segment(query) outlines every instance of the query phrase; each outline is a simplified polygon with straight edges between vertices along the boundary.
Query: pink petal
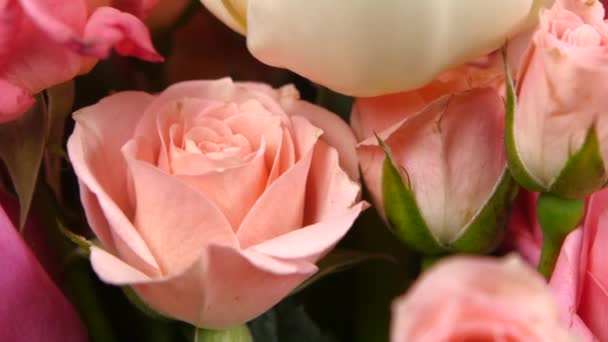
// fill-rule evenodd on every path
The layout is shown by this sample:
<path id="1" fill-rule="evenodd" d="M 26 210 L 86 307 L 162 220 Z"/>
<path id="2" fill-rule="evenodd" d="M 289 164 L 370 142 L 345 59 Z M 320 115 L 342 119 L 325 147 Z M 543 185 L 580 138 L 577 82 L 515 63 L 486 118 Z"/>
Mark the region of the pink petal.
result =
<path id="1" fill-rule="evenodd" d="M 305 225 L 312 224 L 323 221 L 325 218 L 353 205 L 358 198 L 360 193 L 360 185 L 351 179 L 347 173 L 340 167 L 338 151 L 334 148 L 330 147 L 325 141 L 319 141 L 315 147 L 307 184 L 305 212 Z"/>
<path id="2" fill-rule="evenodd" d="M 217 206 L 206 198 L 204 194 L 176 178 L 163 172 L 154 166 L 139 159 L 138 154 L 147 152 L 141 150 L 146 148 L 144 144 L 133 141 L 124 148 L 133 183 L 136 207 L 134 225 L 150 250 L 156 257 L 163 275 L 171 275 L 180 273 L 194 262 L 200 255 L 200 251 L 210 244 L 219 244 L 231 246 L 237 246 L 237 242 L 229 222 Z"/>
<path id="3" fill-rule="evenodd" d="M 100 7 L 92 14 L 87 23 L 84 34 L 84 40 L 86 45 L 81 45 L 81 52 L 102 58 L 108 55 L 113 46 L 120 55 L 133 56 L 146 60 L 154 62 L 159 62 L 163 61 L 163 57 L 156 52 L 152 44 L 149 33 L 145 25 L 134 16 L 130 14 L 122 12 L 110 7 Z"/>
<path id="4" fill-rule="evenodd" d="M 204 275 L 205 293 L 205 304 L 199 316 L 199 325 L 210 328 L 223 328 L 246 322 L 258 316 L 269 309 L 285 297 L 297 286 L 317 270 L 313 264 L 293 262 L 285 263 L 252 251 L 240 252 L 234 249 L 221 246 L 211 245 L 208 254 L 208 267 Z"/>
<path id="5" fill-rule="evenodd" d="M 360 202 L 346 210 L 343 209 L 339 212 L 334 211 L 333 215 L 327 217 L 321 222 L 301 228 L 250 247 L 250 249 L 281 260 L 305 260 L 312 263 L 315 262 L 337 244 L 340 239 L 346 234 L 359 214 L 369 206 L 364 202 Z"/>
<path id="6" fill-rule="evenodd" d="M 0 207 L 0 267 L 3 271 L 0 279 L 0 330 L 4 341 L 45 341 L 52 342 L 67 341 L 74 342 L 87 340 L 86 331 L 74 309 L 47 275 L 9 220 L 4 211 Z"/>
<path id="7" fill-rule="evenodd" d="M 178 178 L 189 184 L 204 194 L 216 205 L 225 216 L 235 231 L 241 225 L 242 221 L 257 199 L 261 196 L 265 189 L 268 172 L 263 156 L 263 148 L 260 153 L 249 162 L 241 166 L 220 171 L 214 171 L 199 175 L 174 175 Z M 239 183 L 239 187 L 234 185 Z"/>
<path id="8" fill-rule="evenodd" d="M 297 100 L 292 102 L 292 106 L 286 106 L 286 111 L 293 117 L 298 116 L 306 118 L 311 124 L 319 128 L 323 131 L 322 139 L 330 145 L 338 150 L 340 159 L 340 165 L 353 180 L 359 180 L 359 174 L 358 161 L 355 148 L 356 144 L 356 140 L 351 129 L 340 117 L 335 114 L 330 112 L 323 108 L 304 101 Z"/>
<path id="9" fill-rule="evenodd" d="M 128 262 L 142 271 L 151 274 L 158 272 L 158 265 L 145 243 L 132 224 L 130 219 L 134 214 L 134 209 L 128 195 L 127 172 L 126 162 L 119 151 L 132 135 L 141 114 L 152 98 L 149 94 L 138 92 L 122 92 L 106 98 L 95 105 L 84 108 L 75 113 L 76 126 L 72 135 L 68 141 L 68 153 L 81 187 L 81 198 L 89 222 L 96 235 L 107 240 L 102 242 L 112 251 L 116 250 Z"/>
<path id="10" fill-rule="evenodd" d="M 243 221 L 237 232 L 237 237 L 243 249 L 302 227 L 304 210 L 307 178 L 311 163 L 313 151 L 311 150 L 291 168 L 274 181 L 258 199 Z"/>

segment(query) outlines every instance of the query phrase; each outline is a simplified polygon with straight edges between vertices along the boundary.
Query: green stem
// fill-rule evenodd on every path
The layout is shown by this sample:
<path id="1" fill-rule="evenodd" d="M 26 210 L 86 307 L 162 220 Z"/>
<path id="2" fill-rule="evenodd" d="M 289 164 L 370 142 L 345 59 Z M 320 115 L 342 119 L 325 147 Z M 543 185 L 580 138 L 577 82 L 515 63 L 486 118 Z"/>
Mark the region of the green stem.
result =
<path id="1" fill-rule="evenodd" d="M 224 330 L 208 330 L 200 328 L 195 328 L 193 342 L 253 342 L 253 338 L 249 329 L 246 324 L 241 325 Z"/>
<path id="2" fill-rule="evenodd" d="M 440 261 L 443 256 L 439 255 L 441 256 L 433 255 L 435 256 L 424 256 L 421 258 L 420 267 L 421 272 L 423 272 L 427 270 L 433 266 L 439 261 Z"/>
<path id="3" fill-rule="evenodd" d="M 538 267 L 538 271 L 545 276 L 546 279 L 550 279 L 557 261 L 563 244 L 568 234 L 576 228 L 584 215 L 584 199 L 568 199 L 559 197 L 549 193 L 542 193 L 539 198 L 537 204 L 537 214 L 543 234 L 543 240 L 540 261 Z"/>

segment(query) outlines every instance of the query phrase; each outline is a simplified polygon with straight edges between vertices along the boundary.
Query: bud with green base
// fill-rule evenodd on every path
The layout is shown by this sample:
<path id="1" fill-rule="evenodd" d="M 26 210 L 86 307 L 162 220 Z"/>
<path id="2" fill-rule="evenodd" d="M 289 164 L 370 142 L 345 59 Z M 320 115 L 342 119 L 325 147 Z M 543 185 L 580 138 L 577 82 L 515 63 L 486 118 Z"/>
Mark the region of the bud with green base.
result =
<path id="1" fill-rule="evenodd" d="M 584 214 L 584 198 L 605 186 L 608 180 L 608 174 L 598 133 L 599 127 L 592 113 L 565 112 L 558 115 L 552 112 L 549 105 L 542 106 L 542 94 L 535 94 L 539 87 L 528 87 L 524 77 L 517 89 L 522 95 L 519 100 L 507 63 L 505 63 L 506 85 L 506 111 L 505 144 L 509 168 L 515 180 L 528 190 L 541 192 L 537 206 L 537 214 L 543 233 L 543 245 L 538 269 L 546 278 L 550 279 L 563 243 L 567 235 L 577 227 Z M 581 127 L 580 123 L 591 120 L 589 127 Z M 545 139 L 545 135 L 554 139 Z"/>
<path id="2" fill-rule="evenodd" d="M 426 256 L 438 256 L 456 252 L 481 254 L 493 251 L 500 243 L 504 235 L 508 213 L 518 187 L 508 172 L 504 153 L 502 134 L 504 130 L 504 102 L 493 88 L 477 88 L 439 98 L 420 112 L 406 118 L 392 127 L 378 134 L 378 139 L 372 142 L 366 140 L 361 143 L 358 150 L 364 178 L 371 195 L 392 230 L 403 242 Z"/>

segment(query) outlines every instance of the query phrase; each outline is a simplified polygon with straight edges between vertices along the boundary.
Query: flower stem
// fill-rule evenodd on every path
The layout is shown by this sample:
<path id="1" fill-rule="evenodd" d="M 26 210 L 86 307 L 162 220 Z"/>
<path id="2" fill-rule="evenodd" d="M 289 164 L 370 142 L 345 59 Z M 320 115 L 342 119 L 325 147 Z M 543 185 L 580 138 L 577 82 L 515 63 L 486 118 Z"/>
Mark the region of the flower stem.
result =
<path id="1" fill-rule="evenodd" d="M 550 279 L 558 259 L 562 245 L 568 234 L 576 228 L 584 215 L 584 199 L 568 199 L 559 197 L 549 193 L 542 193 L 539 198 L 537 204 L 537 214 L 543 234 L 543 240 L 540 261 L 539 260 L 538 270 L 548 280 Z"/>

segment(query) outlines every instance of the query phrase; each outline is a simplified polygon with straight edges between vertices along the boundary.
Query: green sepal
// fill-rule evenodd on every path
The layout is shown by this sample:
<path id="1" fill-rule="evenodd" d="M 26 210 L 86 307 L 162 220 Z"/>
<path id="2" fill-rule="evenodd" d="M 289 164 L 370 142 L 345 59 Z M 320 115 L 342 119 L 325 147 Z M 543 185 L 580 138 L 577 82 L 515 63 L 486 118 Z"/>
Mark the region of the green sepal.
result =
<path id="1" fill-rule="evenodd" d="M 506 59 L 506 50 L 503 48 L 503 59 L 505 72 L 506 88 L 505 117 L 505 145 L 506 153 L 509 169 L 514 179 L 525 188 L 532 191 L 545 191 L 546 189 L 537 182 L 528 172 L 522 162 L 517 151 L 515 140 L 515 132 L 514 121 L 516 102 L 516 96 L 514 88 L 514 84 Z"/>
<path id="2" fill-rule="evenodd" d="M 476 216 L 463 230 L 463 234 L 456 238 L 451 244 L 450 249 L 456 252 L 482 254 L 486 254 L 495 250 L 502 241 L 505 234 L 511 206 L 517 194 L 519 188 L 509 172 L 505 170 L 493 194 Z"/>
<path id="3" fill-rule="evenodd" d="M 194 333 L 193 342 L 253 342 L 253 338 L 249 329 L 246 325 L 241 325 L 229 329 L 223 330 L 208 330 L 204 329 L 196 328 Z"/>
<path id="4" fill-rule="evenodd" d="M 601 154 L 599 139 L 595 127 L 591 127 L 587 133 L 583 146 L 574 154 L 570 156 L 566 164 L 556 179 L 551 186 L 549 192 L 562 197 L 569 198 L 582 198 L 602 188 L 606 182 L 606 172 Z"/>
<path id="5" fill-rule="evenodd" d="M 386 157 L 383 164 L 382 181 L 382 191 L 384 212 L 390 227 L 399 239 L 400 239 L 412 248 L 426 255 L 438 255 L 447 253 L 447 249 L 440 245 L 431 233 L 419 210 L 412 190 L 406 187 L 400 174 L 394 165 L 390 150 L 379 137 L 377 142 L 384 150 Z"/>

